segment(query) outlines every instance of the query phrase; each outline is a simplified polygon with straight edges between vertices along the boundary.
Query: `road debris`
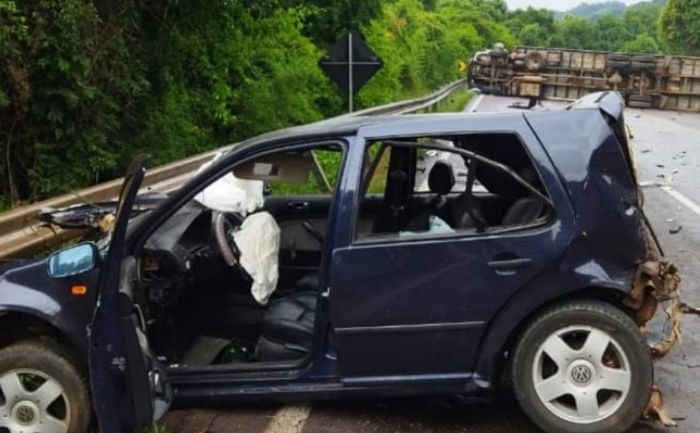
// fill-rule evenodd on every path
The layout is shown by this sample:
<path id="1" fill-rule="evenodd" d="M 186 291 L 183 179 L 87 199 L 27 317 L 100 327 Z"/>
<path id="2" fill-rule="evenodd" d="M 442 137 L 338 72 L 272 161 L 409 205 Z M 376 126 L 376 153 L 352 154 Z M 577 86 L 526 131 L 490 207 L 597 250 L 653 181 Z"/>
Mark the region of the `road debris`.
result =
<path id="1" fill-rule="evenodd" d="M 644 412 L 644 417 L 648 419 L 652 419 L 660 421 L 665 427 L 673 426 L 677 426 L 677 424 L 665 411 L 663 405 L 663 396 L 658 386 L 654 385 L 652 391 L 650 400 Z"/>
<path id="2" fill-rule="evenodd" d="M 677 234 L 682 230 L 682 226 L 680 225 L 676 225 L 676 226 L 669 229 L 669 233 L 672 234 Z"/>
<path id="3" fill-rule="evenodd" d="M 680 304 L 680 309 L 683 314 L 691 314 L 700 316 L 700 308 L 690 306 L 684 303 Z"/>
<path id="4" fill-rule="evenodd" d="M 668 307 L 663 309 L 671 325 L 667 329 L 664 339 L 653 346 L 651 350 L 653 355 L 658 358 L 663 357 L 680 339 L 680 329 L 681 303 L 679 297 L 678 289 L 681 279 L 677 272 L 677 268 L 673 265 L 664 260 L 655 260 L 641 264 L 638 268 L 632 290 L 624 300 L 625 305 L 635 311 L 633 318 L 644 334 L 646 334 L 646 323 L 653 318 L 660 304 L 666 303 Z"/>

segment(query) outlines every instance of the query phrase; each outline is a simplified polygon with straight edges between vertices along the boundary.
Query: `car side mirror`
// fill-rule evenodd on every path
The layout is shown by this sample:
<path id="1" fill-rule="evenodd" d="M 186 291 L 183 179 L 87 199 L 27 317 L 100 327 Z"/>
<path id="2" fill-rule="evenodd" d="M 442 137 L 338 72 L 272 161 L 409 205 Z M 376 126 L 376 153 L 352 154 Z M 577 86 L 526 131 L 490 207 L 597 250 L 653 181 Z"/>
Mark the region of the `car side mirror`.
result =
<path id="1" fill-rule="evenodd" d="M 56 278 L 61 278 L 83 273 L 87 272 L 95 268 L 99 261 L 100 256 L 96 245 L 90 242 L 75 245 L 52 254 L 48 259 L 48 272 L 51 277 Z"/>

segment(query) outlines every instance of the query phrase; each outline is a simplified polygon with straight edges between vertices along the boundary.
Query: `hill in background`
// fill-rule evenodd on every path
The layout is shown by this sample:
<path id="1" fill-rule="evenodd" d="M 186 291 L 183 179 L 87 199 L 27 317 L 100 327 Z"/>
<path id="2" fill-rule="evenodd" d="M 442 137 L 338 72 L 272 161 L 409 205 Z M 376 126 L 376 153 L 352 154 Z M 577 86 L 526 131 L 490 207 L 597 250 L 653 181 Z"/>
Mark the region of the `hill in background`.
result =
<path id="1" fill-rule="evenodd" d="M 663 6 L 667 0 L 654 0 L 641 2 L 628 6 L 622 2 L 613 0 L 599 3 L 590 3 L 584 2 L 577 6 L 567 11 L 554 11 L 555 20 L 560 20 L 569 15 L 585 18 L 591 20 L 595 20 L 606 15 L 612 15 L 618 17 L 623 16 L 626 11 L 637 8 L 644 7 L 648 5 L 654 5 Z"/>

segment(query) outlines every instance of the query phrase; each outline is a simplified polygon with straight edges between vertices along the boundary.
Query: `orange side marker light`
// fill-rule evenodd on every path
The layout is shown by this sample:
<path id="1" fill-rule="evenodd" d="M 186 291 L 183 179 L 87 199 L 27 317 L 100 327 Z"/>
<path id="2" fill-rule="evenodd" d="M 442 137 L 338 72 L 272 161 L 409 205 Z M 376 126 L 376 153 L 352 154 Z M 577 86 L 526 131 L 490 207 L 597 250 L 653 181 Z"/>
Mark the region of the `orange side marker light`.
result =
<path id="1" fill-rule="evenodd" d="M 87 294 L 87 287 L 83 285 L 77 285 L 72 287 L 71 292 L 73 295 L 78 296 L 82 296 Z"/>

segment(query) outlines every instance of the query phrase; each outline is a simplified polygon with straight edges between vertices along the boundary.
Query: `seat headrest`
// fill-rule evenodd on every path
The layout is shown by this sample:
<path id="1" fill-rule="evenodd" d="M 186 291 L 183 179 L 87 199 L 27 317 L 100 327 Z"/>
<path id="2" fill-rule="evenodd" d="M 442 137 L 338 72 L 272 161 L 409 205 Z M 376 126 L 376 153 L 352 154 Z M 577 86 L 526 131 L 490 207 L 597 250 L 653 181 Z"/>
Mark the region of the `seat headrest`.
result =
<path id="1" fill-rule="evenodd" d="M 429 174 L 428 181 L 428 185 L 431 191 L 432 192 L 441 195 L 448 194 L 454 186 L 455 182 L 455 178 L 451 164 L 445 161 L 436 161 L 433 166 Z"/>

